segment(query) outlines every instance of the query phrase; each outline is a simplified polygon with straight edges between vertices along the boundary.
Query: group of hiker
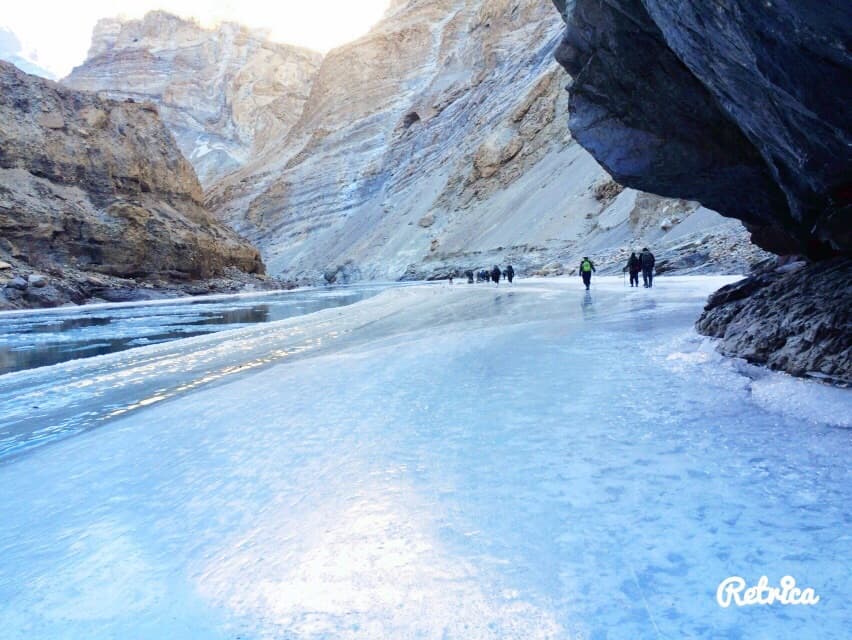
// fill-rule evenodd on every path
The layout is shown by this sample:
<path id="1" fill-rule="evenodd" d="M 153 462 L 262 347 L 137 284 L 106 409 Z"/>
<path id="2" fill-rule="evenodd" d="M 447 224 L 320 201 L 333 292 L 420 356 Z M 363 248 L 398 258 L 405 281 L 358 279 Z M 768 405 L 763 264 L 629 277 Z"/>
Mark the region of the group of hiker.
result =
<path id="1" fill-rule="evenodd" d="M 646 246 L 639 254 L 632 252 L 622 272 L 630 272 L 630 287 L 639 286 L 639 273 L 642 273 L 644 288 L 651 288 L 653 284 L 655 257 Z M 464 274 L 469 284 L 476 282 L 492 282 L 498 285 L 502 277 L 512 284 L 515 274 L 513 266 L 511 264 L 502 269 L 496 264 L 490 269 L 466 270 Z M 586 290 L 590 289 L 592 274 L 596 272 L 595 264 L 588 256 L 584 256 L 580 263 L 579 272 Z M 457 271 L 451 271 L 448 276 L 449 283 L 452 284 Z"/>
<path id="2" fill-rule="evenodd" d="M 642 273 L 644 288 L 651 288 L 653 285 L 653 280 L 655 261 L 653 253 L 646 247 L 637 256 L 636 252 L 632 252 L 625 267 L 621 270 L 630 274 L 630 287 L 639 286 L 638 274 Z M 580 264 L 579 273 L 583 281 L 586 290 L 590 290 L 591 278 L 592 274 L 596 271 L 594 264 L 588 256 L 584 256 Z"/>
<path id="3" fill-rule="evenodd" d="M 638 257 L 634 251 L 629 258 L 627 264 L 622 271 L 629 272 L 630 278 L 630 287 L 639 286 L 638 275 L 641 271 L 643 278 L 643 286 L 650 289 L 653 285 L 653 280 L 655 261 L 653 253 L 646 247 L 642 249 Z"/>
<path id="4" fill-rule="evenodd" d="M 491 269 L 466 270 L 465 275 L 469 284 L 474 283 L 474 277 L 476 282 L 491 282 L 498 284 L 502 277 L 512 284 L 515 274 L 513 266 L 511 264 L 502 269 L 498 265 L 494 265 Z M 449 280 L 452 285 L 454 273 L 450 273 Z"/>

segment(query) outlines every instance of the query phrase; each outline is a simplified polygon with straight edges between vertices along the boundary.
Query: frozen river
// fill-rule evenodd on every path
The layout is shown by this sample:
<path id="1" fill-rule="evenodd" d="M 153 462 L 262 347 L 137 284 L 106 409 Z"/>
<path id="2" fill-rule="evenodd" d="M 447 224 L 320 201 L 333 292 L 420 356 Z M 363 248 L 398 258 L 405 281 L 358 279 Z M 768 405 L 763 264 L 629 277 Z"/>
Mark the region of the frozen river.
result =
<path id="1" fill-rule="evenodd" d="M 34 311 L 0 313 L 0 374 L 55 364 L 70 360 L 107 354 L 146 345 L 154 344 L 303 315 L 326 308 L 344 306 L 375 295 L 388 286 L 366 284 L 342 287 L 172 299 L 133 303 L 102 304 Z"/>
<path id="2" fill-rule="evenodd" d="M 3 638 L 558 638 L 584 640 L 663 638 L 846 638 L 851 627 L 852 415 L 849 392 L 723 360 L 691 328 L 707 294 L 725 282 L 719 278 L 661 278 L 655 290 L 624 289 L 620 280 L 600 278 L 588 297 L 574 279 L 520 281 L 513 288 L 463 285 L 393 288 L 352 306 L 0 376 L 0 409 L 6 458 L 0 458 L 0 627 Z M 718 606 L 715 589 L 728 576 L 741 576 L 752 586 L 764 574 L 774 586 L 787 574 L 821 596 L 818 605 Z"/>

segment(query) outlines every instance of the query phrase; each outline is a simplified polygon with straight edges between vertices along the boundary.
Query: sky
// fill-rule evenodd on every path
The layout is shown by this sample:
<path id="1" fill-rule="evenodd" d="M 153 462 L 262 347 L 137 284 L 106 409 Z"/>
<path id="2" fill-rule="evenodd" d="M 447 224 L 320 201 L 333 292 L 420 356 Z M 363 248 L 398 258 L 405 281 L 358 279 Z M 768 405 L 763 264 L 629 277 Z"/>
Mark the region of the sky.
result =
<path id="1" fill-rule="evenodd" d="M 0 58 L 11 60 L 20 66 L 30 65 L 27 71 L 60 78 L 68 74 L 73 67 L 83 62 L 89 47 L 93 27 L 99 18 L 122 16 L 137 19 L 150 10 L 162 9 L 187 18 L 195 18 L 207 27 L 226 20 L 268 30 L 272 40 L 311 48 L 323 52 L 359 37 L 378 21 L 389 4 L 389 0 L 77 0 L 45 0 L 37 2 L 18 0 L 5 3 L 0 14 Z"/>

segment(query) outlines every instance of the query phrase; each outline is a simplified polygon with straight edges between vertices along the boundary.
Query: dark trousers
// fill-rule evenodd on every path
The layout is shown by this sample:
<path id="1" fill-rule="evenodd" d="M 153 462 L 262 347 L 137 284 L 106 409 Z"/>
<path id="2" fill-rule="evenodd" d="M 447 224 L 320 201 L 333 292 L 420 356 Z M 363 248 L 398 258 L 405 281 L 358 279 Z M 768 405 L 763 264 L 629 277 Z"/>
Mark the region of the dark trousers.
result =
<path id="1" fill-rule="evenodd" d="M 653 268 L 643 268 L 643 282 L 646 287 L 651 287 L 653 279 Z"/>
<path id="2" fill-rule="evenodd" d="M 632 288 L 635 284 L 635 286 L 638 287 L 638 281 L 639 283 L 638 275 L 639 271 L 631 271 L 629 272 L 630 278 L 630 285 Z"/>
<path id="3" fill-rule="evenodd" d="M 586 289 L 589 289 L 590 285 L 591 277 L 591 272 L 582 272 L 582 278 L 583 282 L 585 285 Z"/>

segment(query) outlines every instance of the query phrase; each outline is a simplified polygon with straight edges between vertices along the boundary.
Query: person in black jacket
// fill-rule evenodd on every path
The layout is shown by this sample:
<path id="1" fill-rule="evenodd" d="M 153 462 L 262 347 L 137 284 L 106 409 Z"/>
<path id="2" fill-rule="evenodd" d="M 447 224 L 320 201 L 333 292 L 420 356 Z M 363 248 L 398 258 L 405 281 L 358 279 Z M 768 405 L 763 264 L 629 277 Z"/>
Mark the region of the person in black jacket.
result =
<path id="1" fill-rule="evenodd" d="M 639 257 L 643 276 L 643 281 L 646 288 L 652 287 L 653 283 L 653 271 L 655 263 L 655 257 L 646 246 L 642 251 Z"/>
<path id="2" fill-rule="evenodd" d="M 630 287 L 634 286 L 638 287 L 638 275 L 641 269 L 641 261 L 634 251 L 632 252 L 623 271 L 628 271 L 630 276 Z"/>
<path id="3" fill-rule="evenodd" d="M 499 284 L 501 273 L 499 266 L 494 265 L 491 271 L 491 279 L 495 284 Z"/>
<path id="4" fill-rule="evenodd" d="M 509 283 L 512 283 L 515 273 L 513 268 L 511 264 L 506 267 L 506 279 L 507 277 Z"/>

